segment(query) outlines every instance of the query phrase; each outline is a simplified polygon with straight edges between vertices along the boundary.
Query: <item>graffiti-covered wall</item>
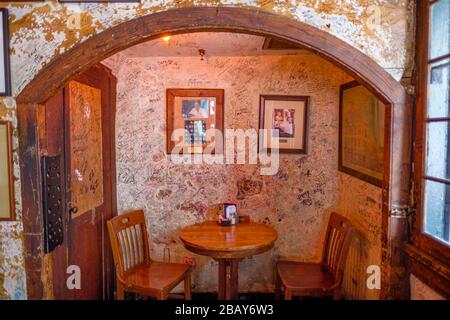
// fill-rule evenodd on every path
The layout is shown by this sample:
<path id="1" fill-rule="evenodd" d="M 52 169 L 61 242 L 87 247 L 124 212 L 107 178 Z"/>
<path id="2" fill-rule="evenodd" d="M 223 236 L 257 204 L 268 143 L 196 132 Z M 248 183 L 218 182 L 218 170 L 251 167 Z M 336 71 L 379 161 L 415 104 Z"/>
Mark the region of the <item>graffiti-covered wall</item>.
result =
<path id="1" fill-rule="evenodd" d="M 117 129 L 117 163 L 119 211 L 144 207 L 149 227 L 153 254 L 156 259 L 164 259 L 164 248 L 170 249 L 172 261 L 180 262 L 193 255 L 184 249 L 178 235 L 181 228 L 211 218 L 207 207 L 222 202 L 237 203 L 239 212 L 250 216 L 251 220 L 271 224 L 279 234 L 274 250 L 268 253 L 243 260 L 240 264 L 240 287 L 242 291 L 266 291 L 273 287 L 273 262 L 278 256 L 295 257 L 308 261 L 319 261 L 328 211 L 337 205 L 338 175 L 337 166 L 339 86 L 351 78 L 335 66 L 312 54 L 297 56 L 212 57 L 202 61 L 199 57 L 167 58 L 123 58 L 119 63 L 115 62 L 113 71 L 118 79 Z M 278 174 L 264 176 L 260 174 L 260 165 L 242 164 L 225 165 L 191 164 L 176 164 L 166 152 L 165 128 L 166 88 L 219 88 L 225 91 L 224 129 L 259 129 L 259 94 L 273 94 L 310 96 L 308 155 L 280 155 Z M 202 292 L 217 290 L 217 264 L 214 260 L 195 255 L 194 289 Z"/>

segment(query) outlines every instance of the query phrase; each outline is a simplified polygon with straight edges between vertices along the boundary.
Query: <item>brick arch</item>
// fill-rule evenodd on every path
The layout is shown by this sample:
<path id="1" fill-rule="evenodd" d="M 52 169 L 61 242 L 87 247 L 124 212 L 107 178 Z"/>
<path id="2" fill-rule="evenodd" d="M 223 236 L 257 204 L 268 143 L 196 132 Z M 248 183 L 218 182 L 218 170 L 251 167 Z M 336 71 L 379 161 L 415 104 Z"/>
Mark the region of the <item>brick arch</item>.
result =
<path id="1" fill-rule="evenodd" d="M 29 298 L 42 298 L 44 285 L 41 280 L 41 265 L 35 261 L 43 258 L 43 253 L 39 241 L 27 239 L 27 234 L 39 233 L 42 229 L 39 219 L 39 206 L 33 199 L 40 199 L 40 190 L 32 186 L 40 186 L 39 167 L 37 150 L 38 138 L 35 128 L 37 123 L 36 109 L 73 77 L 81 73 L 96 63 L 126 48 L 164 35 L 204 31 L 222 31 L 244 33 L 267 36 L 291 42 L 309 49 L 343 69 L 365 86 L 387 105 L 385 138 L 386 148 L 385 175 L 383 185 L 383 232 L 382 239 L 383 249 L 382 282 L 386 298 L 405 297 L 406 292 L 403 257 L 399 250 L 406 238 L 407 230 L 407 207 L 409 202 L 410 148 L 410 106 L 405 88 L 369 57 L 354 47 L 326 32 L 296 20 L 259 10 L 228 7 L 194 7 L 164 11 L 144 16 L 122 23 L 93 36 L 72 48 L 43 67 L 17 96 L 20 139 L 19 150 L 21 165 L 24 228 L 28 294 Z"/>

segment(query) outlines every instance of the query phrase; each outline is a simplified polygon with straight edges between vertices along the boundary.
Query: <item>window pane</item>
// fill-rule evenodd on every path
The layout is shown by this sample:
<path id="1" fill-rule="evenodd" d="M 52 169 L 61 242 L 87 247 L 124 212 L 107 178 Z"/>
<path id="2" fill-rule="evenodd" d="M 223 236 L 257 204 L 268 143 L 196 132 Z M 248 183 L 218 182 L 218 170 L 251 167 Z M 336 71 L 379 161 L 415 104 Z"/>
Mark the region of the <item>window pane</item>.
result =
<path id="1" fill-rule="evenodd" d="M 430 70 L 428 92 L 428 117 L 433 118 L 446 117 L 450 116 L 449 92 L 450 84 L 450 58 L 433 64 L 430 66 Z"/>
<path id="2" fill-rule="evenodd" d="M 448 54 L 450 51 L 450 30 L 449 26 L 450 16 L 450 0 L 442 0 L 431 6 L 431 13 L 432 23 L 431 32 L 431 38 L 430 59 L 442 56 Z"/>
<path id="3" fill-rule="evenodd" d="M 449 220 L 450 198 L 450 186 L 432 181 L 426 180 L 425 193 L 425 202 L 424 231 L 429 234 L 442 240 L 449 243 Z"/>
<path id="4" fill-rule="evenodd" d="M 429 176 L 444 179 L 450 179 L 450 161 L 449 137 L 450 139 L 449 133 L 450 129 L 449 122 L 432 122 L 428 123 L 427 138 L 427 158 L 426 175 Z"/>

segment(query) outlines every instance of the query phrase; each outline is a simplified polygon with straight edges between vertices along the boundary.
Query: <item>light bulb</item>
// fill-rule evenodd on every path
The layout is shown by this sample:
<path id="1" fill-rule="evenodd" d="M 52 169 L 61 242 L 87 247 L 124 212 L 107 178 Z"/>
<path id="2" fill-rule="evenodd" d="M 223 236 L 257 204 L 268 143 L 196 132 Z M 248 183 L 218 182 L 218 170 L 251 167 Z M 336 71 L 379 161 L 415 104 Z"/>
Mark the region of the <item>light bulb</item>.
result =
<path id="1" fill-rule="evenodd" d="M 169 44 L 171 39 L 171 36 L 165 36 L 161 38 L 163 41 L 164 42 L 167 44 Z"/>

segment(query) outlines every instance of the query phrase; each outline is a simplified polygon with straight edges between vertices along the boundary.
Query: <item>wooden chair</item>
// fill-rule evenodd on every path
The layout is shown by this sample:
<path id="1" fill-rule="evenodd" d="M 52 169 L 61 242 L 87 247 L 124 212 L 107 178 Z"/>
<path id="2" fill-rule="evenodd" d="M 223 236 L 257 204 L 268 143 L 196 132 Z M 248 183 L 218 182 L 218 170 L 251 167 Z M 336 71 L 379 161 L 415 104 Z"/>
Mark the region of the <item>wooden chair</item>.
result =
<path id="1" fill-rule="evenodd" d="M 289 300 L 294 296 L 313 296 L 317 297 L 324 296 L 331 296 L 335 299 L 340 299 L 340 290 L 343 278 L 343 272 L 351 240 L 352 231 L 352 227 L 349 221 L 336 213 L 332 213 L 330 219 L 327 230 L 326 239 L 321 262 L 319 263 L 307 263 L 292 261 L 278 261 L 276 267 L 276 278 L 275 289 L 276 299 L 280 298 L 282 286 L 285 288 L 285 300 Z"/>
<path id="2" fill-rule="evenodd" d="M 116 278 L 117 294 L 116 299 L 123 300 L 125 291 L 132 292 L 162 300 L 166 299 L 171 290 L 175 287 L 182 281 L 184 281 L 184 292 L 186 301 L 191 299 L 191 293 L 190 266 L 178 263 L 165 263 L 152 261 L 149 255 L 149 247 L 144 214 L 142 210 L 138 210 L 122 214 L 112 219 L 107 222 L 112 249 L 116 272 Z"/>

